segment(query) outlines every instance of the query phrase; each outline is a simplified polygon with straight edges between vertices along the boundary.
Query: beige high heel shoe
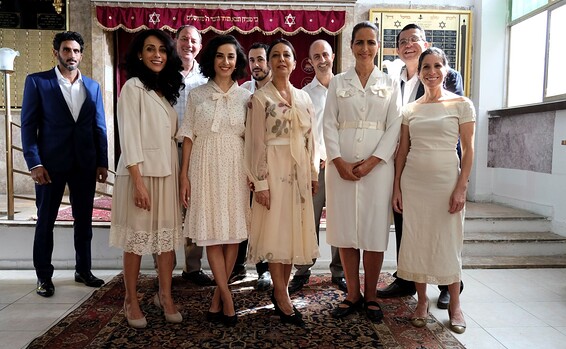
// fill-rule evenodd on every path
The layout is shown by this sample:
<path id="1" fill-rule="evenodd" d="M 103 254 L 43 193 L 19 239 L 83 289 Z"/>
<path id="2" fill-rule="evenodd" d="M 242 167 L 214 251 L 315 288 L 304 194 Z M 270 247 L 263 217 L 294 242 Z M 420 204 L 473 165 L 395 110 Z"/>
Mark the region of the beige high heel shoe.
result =
<path id="1" fill-rule="evenodd" d="M 426 299 L 427 311 L 427 317 L 423 318 L 419 317 L 415 317 L 411 319 L 411 323 L 414 327 L 421 328 L 426 326 L 429 312 L 429 307 L 430 303 L 428 298 Z"/>
<path id="2" fill-rule="evenodd" d="M 466 325 L 465 320 L 461 323 L 457 323 L 452 320 L 452 315 L 450 310 L 450 306 L 448 304 L 448 312 L 450 325 L 450 329 L 454 332 L 460 334 L 464 333 L 466 329 Z"/>
<path id="3" fill-rule="evenodd" d="M 145 316 L 139 319 L 129 319 L 127 313 L 126 309 L 126 305 L 124 304 L 123 308 L 124 312 L 124 315 L 130 327 L 138 329 L 142 329 L 147 327 L 147 321 L 145 317 Z"/>
<path id="4" fill-rule="evenodd" d="M 160 299 L 158 294 L 156 294 L 153 299 L 153 301 L 155 305 L 156 306 L 163 311 L 166 321 L 170 323 L 180 323 L 184 320 L 183 319 L 182 315 L 177 311 L 176 313 L 170 314 L 166 313 L 162 306 L 161 307 Z"/>

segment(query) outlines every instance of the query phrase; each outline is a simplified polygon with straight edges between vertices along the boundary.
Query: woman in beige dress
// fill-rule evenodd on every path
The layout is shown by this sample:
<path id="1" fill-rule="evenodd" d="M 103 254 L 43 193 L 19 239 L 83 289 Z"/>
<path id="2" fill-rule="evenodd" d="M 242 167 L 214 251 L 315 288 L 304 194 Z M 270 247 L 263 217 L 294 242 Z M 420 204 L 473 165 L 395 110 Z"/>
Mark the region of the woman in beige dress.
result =
<path id="1" fill-rule="evenodd" d="M 167 322 L 178 323 L 182 321 L 182 316 L 177 310 L 172 298 L 171 289 L 174 250 L 181 243 L 181 215 L 178 191 L 178 165 L 177 144 L 174 138 L 177 128 L 177 114 L 172 106 L 178 98 L 181 82 L 181 63 L 170 37 L 160 30 L 146 30 L 137 35 L 132 42 L 126 57 L 127 80 L 122 89 L 118 100 L 117 117 L 121 151 L 113 193 L 110 235 L 110 245 L 123 249 L 123 271 L 125 288 L 124 313 L 129 325 L 135 328 L 143 328 L 148 326 L 137 296 L 137 284 L 142 254 L 157 254 L 159 289 L 153 300 L 154 304 L 163 310 Z"/>
<path id="2" fill-rule="evenodd" d="M 274 285 L 272 297 L 276 312 L 283 322 L 304 326 L 301 314 L 293 305 L 289 296 L 288 287 L 292 265 L 312 263 L 312 259 L 319 256 L 315 227 L 312 196 L 318 186 L 318 170 L 315 166 L 315 155 L 312 131 L 312 123 L 314 119 L 314 108 L 308 94 L 292 86 L 289 80 L 290 75 L 296 66 L 296 55 L 292 44 L 284 39 L 278 39 L 271 44 L 267 53 L 268 60 L 273 76 L 272 80 L 252 96 L 246 124 L 245 149 L 245 161 L 250 179 L 253 183 L 255 191 L 252 207 L 252 221 L 249 242 L 248 260 L 251 264 L 267 260 Z"/>
<path id="3" fill-rule="evenodd" d="M 464 333 L 466 325 L 460 304 L 461 256 L 463 241 L 464 210 L 468 182 L 474 155 L 475 110 L 471 100 L 447 91 L 443 86 L 448 69 L 447 59 L 443 51 L 437 48 L 429 48 L 420 55 L 418 66 L 418 75 L 425 88 L 425 95 L 402 108 L 403 122 L 398 152 L 396 158 L 396 169 L 394 185 L 393 208 L 403 215 L 403 234 L 399 253 L 398 276 L 406 280 L 414 281 L 418 296 L 418 303 L 411 321 L 415 327 L 426 327 L 428 313 L 427 284 L 448 285 L 450 300 L 448 308 L 451 330 L 458 333 Z M 455 149 L 459 137 L 461 142 L 462 158 L 460 163 Z"/>

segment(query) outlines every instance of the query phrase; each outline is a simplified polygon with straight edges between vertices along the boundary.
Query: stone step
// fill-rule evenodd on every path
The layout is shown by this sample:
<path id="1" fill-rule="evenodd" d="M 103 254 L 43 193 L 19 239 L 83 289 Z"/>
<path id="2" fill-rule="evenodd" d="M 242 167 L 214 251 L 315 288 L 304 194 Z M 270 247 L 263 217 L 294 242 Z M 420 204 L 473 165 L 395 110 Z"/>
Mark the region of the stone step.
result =
<path id="1" fill-rule="evenodd" d="M 466 216 L 464 230 L 466 234 L 471 233 L 504 233 L 527 232 L 546 232 L 551 230 L 551 223 L 547 217 L 523 210 L 491 203 L 480 203 L 468 202 L 466 205 Z"/>
<path id="2" fill-rule="evenodd" d="M 566 254 L 550 256 L 499 256 L 462 256 L 463 269 L 518 269 L 549 268 L 566 268 Z"/>
<path id="3" fill-rule="evenodd" d="M 541 256 L 552 256 L 563 255 L 566 251 L 566 237 L 561 236 L 550 232 L 500 232 L 496 233 L 490 232 L 473 233 L 465 232 L 464 242 L 463 256 L 484 257 L 518 257 Z"/>

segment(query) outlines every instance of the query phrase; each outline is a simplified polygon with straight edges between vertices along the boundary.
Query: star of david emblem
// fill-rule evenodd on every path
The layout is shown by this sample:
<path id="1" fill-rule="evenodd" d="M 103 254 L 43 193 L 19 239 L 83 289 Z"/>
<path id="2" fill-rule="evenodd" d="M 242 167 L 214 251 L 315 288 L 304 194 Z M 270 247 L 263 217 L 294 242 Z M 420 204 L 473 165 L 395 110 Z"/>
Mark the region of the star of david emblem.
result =
<path id="1" fill-rule="evenodd" d="M 444 29 L 446 27 L 446 23 L 442 21 L 442 22 L 439 23 L 439 27 L 442 29 Z"/>
<path id="2" fill-rule="evenodd" d="M 401 26 L 401 22 L 397 20 L 394 22 L 394 26 L 397 28 L 399 28 Z"/>
<path id="3" fill-rule="evenodd" d="M 295 25 L 295 16 L 293 16 L 289 13 L 285 18 L 285 22 L 284 22 L 286 25 L 291 26 Z"/>
<path id="4" fill-rule="evenodd" d="M 155 25 L 156 24 L 160 22 L 160 14 L 158 14 L 155 12 L 153 12 L 153 13 L 149 15 L 149 22 Z"/>

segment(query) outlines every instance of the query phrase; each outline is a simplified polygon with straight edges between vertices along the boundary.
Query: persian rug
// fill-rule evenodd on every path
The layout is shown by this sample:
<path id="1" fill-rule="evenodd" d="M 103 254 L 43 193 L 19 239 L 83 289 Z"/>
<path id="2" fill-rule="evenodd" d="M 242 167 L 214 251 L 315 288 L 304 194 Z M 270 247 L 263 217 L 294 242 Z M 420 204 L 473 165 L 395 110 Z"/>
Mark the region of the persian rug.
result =
<path id="1" fill-rule="evenodd" d="M 179 276 L 173 278 L 173 296 L 184 318 L 181 324 L 168 324 L 159 309 L 151 302 L 156 290 L 155 276 L 141 275 L 138 290 L 142 308 L 146 315 L 148 328 L 137 330 L 129 327 L 122 311 L 124 292 L 122 275 L 118 275 L 43 335 L 35 339 L 28 348 L 223 348 L 308 348 L 327 349 L 342 348 L 449 349 L 464 348 L 445 327 L 433 317 L 429 317 L 427 327 L 419 329 L 412 326 L 408 321 L 417 302 L 411 297 L 378 300 L 386 316 L 381 324 L 373 324 L 361 313 L 355 313 L 344 319 L 337 320 L 330 317 L 330 311 L 344 298 L 344 293 L 333 287 L 329 276 L 313 275 L 308 285 L 292 296 L 295 306 L 302 312 L 307 326 L 303 328 L 281 323 L 278 317 L 274 315 L 269 292 L 256 292 L 253 287 L 256 278 L 249 277 L 231 286 L 238 316 L 238 324 L 231 328 L 207 322 L 205 318 L 214 287 L 194 287 Z M 380 288 L 391 282 L 391 275 L 383 273 L 380 277 Z"/>
<path id="2" fill-rule="evenodd" d="M 111 208 L 112 198 L 110 197 L 102 196 L 94 199 L 93 222 L 110 222 L 111 214 Z M 72 210 L 72 206 L 65 206 L 59 210 L 58 215 L 56 221 L 73 221 Z"/>

